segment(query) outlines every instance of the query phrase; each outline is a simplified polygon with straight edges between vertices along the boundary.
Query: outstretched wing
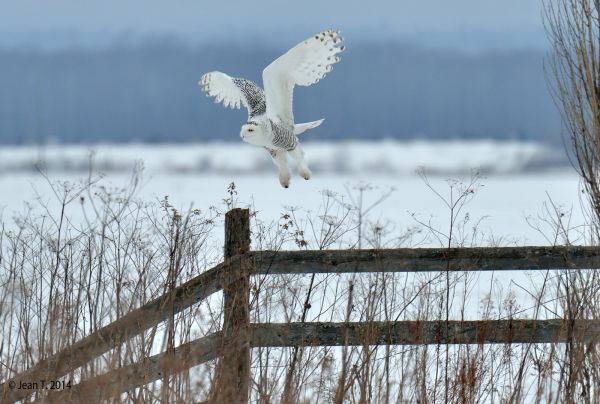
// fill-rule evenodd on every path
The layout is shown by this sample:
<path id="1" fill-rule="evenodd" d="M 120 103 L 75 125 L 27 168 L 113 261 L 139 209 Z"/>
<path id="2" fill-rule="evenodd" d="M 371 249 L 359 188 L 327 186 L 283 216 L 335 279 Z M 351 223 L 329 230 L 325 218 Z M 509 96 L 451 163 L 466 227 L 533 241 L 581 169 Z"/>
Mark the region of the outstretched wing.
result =
<path id="1" fill-rule="evenodd" d="M 206 94 L 214 98 L 216 103 L 223 102 L 223 106 L 239 109 L 241 104 L 248 108 L 249 120 L 254 117 L 266 113 L 265 96 L 263 90 L 250 80 L 232 77 L 220 72 L 211 72 L 203 75 L 198 83 Z"/>
<path id="2" fill-rule="evenodd" d="M 293 124 L 294 120 L 292 107 L 293 101 L 293 89 L 295 85 L 308 86 L 317 82 L 332 70 L 332 65 L 340 60 L 337 54 L 345 49 L 341 46 L 342 38 L 337 31 L 327 30 L 303 41 L 278 58 L 263 70 L 263 82 L 265 90 L 267 103 L 267 115 L 272 119 L 277 119 L 285 123 Z"/>

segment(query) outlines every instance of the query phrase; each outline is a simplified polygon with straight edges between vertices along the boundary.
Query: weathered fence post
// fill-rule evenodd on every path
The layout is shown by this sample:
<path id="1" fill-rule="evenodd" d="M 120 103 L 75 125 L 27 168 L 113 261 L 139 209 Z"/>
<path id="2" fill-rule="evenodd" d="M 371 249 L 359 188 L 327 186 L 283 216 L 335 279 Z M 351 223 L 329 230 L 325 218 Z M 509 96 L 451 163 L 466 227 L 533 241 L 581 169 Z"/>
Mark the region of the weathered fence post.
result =
<path id="1" fill-rule="evenodd" d="M 214 401 L 220 403 L 247 403 L 249 396 L 250 374 L 249 312 L 249 278 L 250 268 L 249 261 L 245 255 L 250 249 L 250 233 L 249 210 L 236 208 L 229 211 L 225 217 L 225 262 L 231 263 L 230 271 L 236 271 L 236 273 L 229 273 L 226 278 L 233 279 L 231 283 L 224 285 L 223 292 L 224 300 L 223 304 L 224 314 L 223 332 L 224 340 L 222 355 L 217 371 L 216 385 Z"/>

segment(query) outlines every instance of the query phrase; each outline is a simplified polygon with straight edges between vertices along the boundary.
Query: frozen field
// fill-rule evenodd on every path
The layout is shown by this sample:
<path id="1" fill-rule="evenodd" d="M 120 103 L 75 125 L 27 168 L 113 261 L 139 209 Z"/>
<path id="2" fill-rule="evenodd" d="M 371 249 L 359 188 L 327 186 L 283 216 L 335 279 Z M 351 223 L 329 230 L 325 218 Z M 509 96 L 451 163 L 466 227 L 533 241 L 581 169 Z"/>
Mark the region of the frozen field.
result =
<path id="1" fill-rule="evenodd" d="M 391 240 L 418 225 L 417 220 L 428 224 L 446 234 L 449 222 L 449 209 L 441 198 L 450 199 L 451 177 L 469 184 L 471 170 L 486 165 L 488 174 L 481 177 L 472 199 L 462 210 L 459 221 L 468 213 L 470 219 L 463 232 L 468 237 L 477 222 L 479 231 L 474 242 L 476 246 L 545 245 L 554 244 L 555 227 L 545 221 L 547 207 L 556 206 L 566 213 L 574 244 L 585 242 L 577 238 L 583 218 L 580 206 L 577 175 L 568 167 L 549 167 L 533 171 L 523 169 L 523 153 L 530 156 L 540 152 L 533 147 L 527 152 L 511 145 L 513 151 L 499 148 L 504 159 L 496 157 L 492 145 L 486 146 L 486 154 L 472 155 L 483 145 L 421 145 L 419 157 L 405 152 L 398 154 L 399 163 L 407 166 L 402 170 L 361 171 L 355 167 L 349 171 L 316 168 L 312 180 L 306 181 L 294 174 L 290 188 L 285 190 L 278 183 L 276 171 L 263 151 L 240 145 L 227 154 L 223 149 L 215 148 L 215 156 L 221 156 L 224 168 L 240 164 L 257 150 L 256 159 L 263 159 L 263 168 L 259 170 L 173 170 L 168 167 L 190 164 L 199 149 L 171 146 L 164 148 L 112 147 L 98 150 L 98 161 L 114 160 L 123 162 L 123 168 L 104 169 L 105 175 L 96 186 L 113 187 L 129 187 L 132 163 L 127 156 L 145 157 L 144 162 L 146 167 L 136 197 L 146 201 L 157 202 L 167 196 L 171 204 L 183 211 L 193 207 L 206 211 L 212 205 L 225 211 L 224 199 L 230 197 L 226 190 L 231 182 L 236 183 L 235 207 L 252 206 L 264 222 L 277 221 L 287 207 L 299 207 L 298 218 L 302 219 L 307 209 L 315 217 L 322 213 L 325 201 L 324 190 L 331 191 L 346 202 L 358 199 L 358 184 L 370 184 L 372 188 L 364 193 L 363 208 L 367 208 L 392 189 L 388 197 L 368 212 L 367 221 L 383 223 L 388 231 L 387 239 Z M 59 205 L 46 177 L 32 169 L 14 169 L 0 175 L 1 196 L 0 211 L 5 229 L 15 225 L 15 212 L 25 212 L 25 200 L 40 214 L 60 215 Z M 509 271 L 498 274 L 491 272 L 479 273 L 468 301 L 466 317 L 477 318 L 479 301 L 490 293 L 490 284 L 499 280 L 500 290 L 511 290 L 525 309 L 520 315 L 530 315 L 528 308 L 535 307 L 530 295 L 522 290 L 533 290 L 543 277 L 542 272 L 531 274 L 520 271 Z M 48 178 L 51 182 L 69 181 L 76 184 L 88 176 L 84 163 L 88 152 L 84 147 L 65 151 L 54 150 L 55 156 L 63 156 L 66 151 L 73 154 L 64 160 L 57 157 L 49 163 Z M 425 242 L 419 234 L 401 246 L 439 247 L 441 243 L 431 238 Z M 76 221 L 83 215 L 77 198 L 67 209 L 68 215 Z M 415 172 L 420 165 L 433 172 L 426 177 L 430 186 Z M 12 158 L 23 163 L 32 150 L 20 150 Z M 383 143 L 377 147 L 372 144 L 370 153 L 391 154 Z M 445 175 L 439 170 L 430 170 L 435 165 L 455 168 Z M 215 241 L 219 252 L 222 241 L 222 230 L 217 228 Z M 61 161 L 65 164 L 81 163 L 69 170 L 55 166 Z M 366 153 L 360 156 L 363 160 L 374 159 Z M 458 155 L 452 153 L 452 148 L 458 148 Z M 42 205 L 51 207 L 46 213 Z M 393 243 L 384 246 L 396 247 Z"/>
<path id="2" fill-rule="evenodd" d="M 456 196 L 456 179 L 466 185 L 470 183 L 472 171 L 480 169 L 481 173 L 471 201 L 464 208 L 460 217 L 468 213 L 471 218 L 465 232 L 478 222 L 481 236 L 477 238 L 475 245 L 546 245 L 554 243 L 554 227 L 545 222 L 545 211 L 556 207 L 570 217 L 568 226 L 576 236 L 583 219 L 580 206 L 577 174 L 572 169 L 562 164 L 559 156 L 539 146 L 530 144 L 458 143 L 418 144 L 385 143 L 308 145 L 307 160 L 315 173 L 311 181 L 305 181 L 294 173 L 289 190 L 279 185 L 275 168 L 264 151 L 243 145 L 177 146 L 106 146 L 97 148 L 92 177 L 101 172 L 105 175 L 95 186 L 126 188 L 130 183 L 134 160 L 143 160 L 145 168 L 136 197 L 148 201 L 158 201 L 168 196 L 171 203 L 182 210 L 193 207 L 205 210 L 214 204 L 225 210 L 223 199 L 230 197 L 226 190 L 232 181 L 236 184 L 235 206 L 253 206 L 264 221 L 277 220 L 288 206 L 320 213 L 327 198 L 323 191 L 330 191 L 346 202 L 357 201 L 359 185 L 370 184 L 370 189 L 364 193 L 363 207 L 368 208 L 384 194 L 389 195 L 369 212 L 368 221 L 386 223 L 393 233 L 401 234 L 420 220 L 443 232 L 448 228 L 449 210 L 444 201 Z M 49 206 L 48 213 L 59 217 L 59 205 L 49 183 L 85 181 L 90 171 L 88 147 L 43 149 L 15 148 L 0 155 L 0 187 L 0 213 L 5 229 L 15 225 L 13 215 L 26 209 L 25 202 L 44 215 L 43 206 Z M 484 311 L 482 301 L 497 303 L 498 318 L 506 318 L 500 308 L 507 300 L 516 302 L 513 317 L 532 318 L 554 317 L 554 313 L 545 308 L 536 313 L 537 303 L 533 297 L 545 279 L 544 271 L 494 271 L 464 275 L 465 285 L 458 282 L 451 292 L 458 298 L 450 307 L 449 318 L 479 319 Z M 397 274 L 396 281 L 409 289 L 432 274 Z M 82 213 L 76 198 L 68 209 L 69 216 L 75 218 Z M 321 292 L 331 301 L 337 298 L 325 287 L 312 298 L 320 302 Z M 544 297 L 543 304 L 554 310 L 557 303 Z M 416 173 L 422 166 L 428 174 L 426 179 Z M 408 307 L 406 317 L 412 319 L 412 302 Z M 431 241 L 416 246 L 440 246 Z M 43 168 L 44 176 L 34 168 L 37 163 Z M 348 277 L 337 278 L 344 286 Z M 309 280 L 305 277 L 296 281 L 300 284 Z M 156 343 L 156 352 L 163 349 Z M 310 313 L 308 321 L 316 320 Z M 549 282 L 557 282 L 552 275 Z M 575 243 L 585 242 L 574 238 Z"/>
<path id="3" fill-rule="evenodd" d="M 305 145 L 307 160 L 314 174 L 310 181 L 305 181 L 294 173 L 290 189 L 282 189 L 277 180 L 276 170 L 264 150 L 239 143 L 234 144 L 89 146 L 50 147 L 45 149 L 27 148 L 4 148 L 0 153 L 0 208 L 5 224 L 9 224 L 14 212 L 23 210 L 25 201 L 33 202 L 37 195 L 51 206 L 56 206 L 56 200 L 46 179 L 35 169 L 36 165 L 43 167 L 51 181 L 78 181 L 87 178 L 91 151 L 94 155 L 94 171 L 104 173 L 101 185 L 127 187 L 135 161 L 142 161 L 145 167 L 138 197 L 153 201 L 168 195 L 172 204 L 185 210 L 191 206 L 204 209 L 212 205 L 222 205 L 229 183 L 236 182 L 238 206 L 254 205 L 264 220 L 277 219 L 287 205 L 317 212 L 323 202 L 322 190 L 331 190 L 350 203 L 349 194 L 357 195 L 356 184 L 369 183 L 377 188 L 365 193 L 365 207 L 391 188 L 395 189 L 390 196 L 370 212 L 371 220 L 390 220 L 398 232 L 415 224 L 412 213 L 442 228 L 447 225 L 448 209 L 416 172 L 421 166 L 426 170 L 432 187 L 444 197 L 450 197 L 449 177 L 469 181 L 471 170 L 480 169 L 482 176 L 477 193 L 465 209 L 472 219 L 484 218 L 479 229 L 491 240 L 501 240 L 503 244 L 548 244 L 551 240 L 551 229 L 541 233 L 530 225 L 527 219 L 537 219 L 549 201 L 572 213 L 571 226 L 575 227 L 583 221 L 580 207 L 577 174 L 565 164 L 560 152 L 530 143 L 480 141 L 475 143 L 459 142 L 414 142 L 406 143 L 385 141 L 381 142 L 314 143 Z"/>
<path id="4" fill-rule="evenodd" d="M 403 141 L 384 140 L 379 141 L 307 142 L 302 145 L 306 153 L 306 159 L 313 172 L 364 175 L 413 175 L 418 167 L 425 166 L 428 172 L 446 175 L 466 175 L 474 168 L 482 169 L 486 174 L 510 174 L 535 171 L 544 171 L 566 163 L 563 150 L 534 143 L 510 141 L 501 142 L 485 140 L 471 141 Z M 87 172 L 92 154 L 95 169 L 105 172 L 129 172 L 136 161 L 143 161 L 147 172 L 184 173 L 234 175 L 273 172 L 272 163 L 263 149 L 238 142 L 230 143 L 206 143 L 183 145 L 147 145 L 143 144 L 121 145 L 23 147 L 0 147 L 0 174 L 35 170 L 36 165 L 51 171 L 74 172 Z"/>

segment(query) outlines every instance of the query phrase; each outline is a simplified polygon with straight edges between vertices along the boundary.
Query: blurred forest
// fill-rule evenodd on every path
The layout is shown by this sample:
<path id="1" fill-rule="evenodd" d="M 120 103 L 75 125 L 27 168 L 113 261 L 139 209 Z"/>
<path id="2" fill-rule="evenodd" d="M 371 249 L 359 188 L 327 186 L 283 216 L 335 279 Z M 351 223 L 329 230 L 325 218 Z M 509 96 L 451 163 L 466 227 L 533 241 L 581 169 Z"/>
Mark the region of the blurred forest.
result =
<path id="1" fill-rule="evenodd" d="M 24 47 L 0 49 L 0 140 L 1 144 L 120 142 L 178 142 L 238 139 L 239 128 L 246 118 L 246 110 L 234 112 L 212 104 L 195 84 L 204 72 L 216 70 L 251 79 L 262 85 L 261 70 L 287 49 L 270 45 L 256 47 L 227 43 L 188 45 L 173 39 L 155 38 L 134 43 L 125 42 L 94 49 L 77 48 L 54 50 L 44 50 Z M 323 126 L 304 135 L 307 139 L 333 140 L 340 139 L 419 138 L 423 139 L 478 138 L 531 140 L 560 143 L 560 118 L 550 95 L 544 71 L 545 52 L 541 50 L 502 50 L 471 52 L 402 44 L 398 42 L 360 43 L 347 41 L 347 49 L 342 55 L 342 61 L 326 79 L 309 88 L 297 88 L 295 92 L 295 114 L 297 122 L 327 118 Z"/>

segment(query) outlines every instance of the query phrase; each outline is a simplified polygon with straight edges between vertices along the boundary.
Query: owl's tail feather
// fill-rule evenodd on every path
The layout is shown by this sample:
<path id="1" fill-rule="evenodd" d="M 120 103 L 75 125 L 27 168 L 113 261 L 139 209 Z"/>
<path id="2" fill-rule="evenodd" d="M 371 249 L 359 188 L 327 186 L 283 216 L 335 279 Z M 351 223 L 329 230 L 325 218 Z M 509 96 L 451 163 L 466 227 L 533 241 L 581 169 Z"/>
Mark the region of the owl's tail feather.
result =
<path id="1" fill-rule="evenodd" d="M 294 135 L 298 135 L 306 131 L 307 130 L 315 128 L 319 126 L 324 120 L 325 119 L 321 119 L 319 120 L 305 123 L 295 124 L 294 127 Z"/>

